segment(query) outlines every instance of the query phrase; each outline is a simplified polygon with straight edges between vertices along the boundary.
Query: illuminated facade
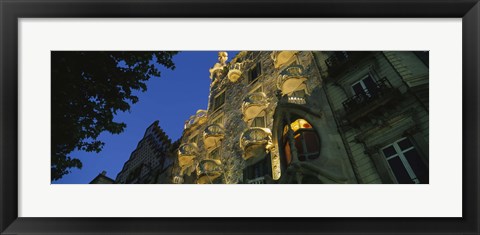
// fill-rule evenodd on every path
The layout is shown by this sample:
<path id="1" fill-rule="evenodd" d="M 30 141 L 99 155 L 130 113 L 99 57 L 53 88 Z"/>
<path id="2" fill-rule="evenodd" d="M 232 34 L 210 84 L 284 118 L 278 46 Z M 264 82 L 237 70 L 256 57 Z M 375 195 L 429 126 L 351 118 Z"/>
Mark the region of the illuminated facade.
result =
<path id="1" fill-rule="evenodd" d="M 242 51 L 229 61 L 227 53 L 220 51 L 218 61 L 210 70 L 211 83 L 208 109 L 198 111 L 187 120 L 170 178 L 173 183 L 219 183 L 234 184 L 238 183 L 253 184 L 278 183 L 324 183 L 343 184 L 366 183 L 428 183 L 428 52 L 321 52 L 299 51 Z"/>

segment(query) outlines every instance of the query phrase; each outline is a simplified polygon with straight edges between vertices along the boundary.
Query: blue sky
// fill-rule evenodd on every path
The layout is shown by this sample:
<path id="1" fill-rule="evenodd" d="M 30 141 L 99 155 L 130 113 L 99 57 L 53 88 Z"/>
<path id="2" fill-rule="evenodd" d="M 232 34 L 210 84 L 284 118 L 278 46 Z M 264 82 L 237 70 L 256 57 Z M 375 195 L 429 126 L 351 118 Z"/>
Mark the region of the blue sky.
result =
<path id="1" fill-rule="evenodd" d="M 172 71 L 161 67 L 161 78 L 151 78 L 147 83 L 147 91 L 143 93 L 138 92 L 139 102 L 131 106 L 130 112 L 120 113 L 113 119 L 118 122 L 125 122 L 127 126 L 123 133 L 116 135 L 104 132 L 98 138 L 106 144 L 100 153 L 78 151 L 71 154 L 82 161 L 84 167 L 80 170 L 74 168 L 71 173 L 52 183 L 67 184 L 81 184 L 88 183 L 101 172 L 105 170 L 110 178 L 114 179 L 123 166 L 124 162 L 128 160 L 130 154 L 135 148 L 138 142 L 142 138 L 146 128 L 156 120 L 159 120 L 159 124 L 173 142 L 182 136 L 184 122 L 199 109 L 207 109 L 210 82 L 208 70 L 217 62 L 218 51 L 188 51 L 177 54 L 173 59 L 177 69 Z M 238 52 L 228 51 L 230 61 Z"/>

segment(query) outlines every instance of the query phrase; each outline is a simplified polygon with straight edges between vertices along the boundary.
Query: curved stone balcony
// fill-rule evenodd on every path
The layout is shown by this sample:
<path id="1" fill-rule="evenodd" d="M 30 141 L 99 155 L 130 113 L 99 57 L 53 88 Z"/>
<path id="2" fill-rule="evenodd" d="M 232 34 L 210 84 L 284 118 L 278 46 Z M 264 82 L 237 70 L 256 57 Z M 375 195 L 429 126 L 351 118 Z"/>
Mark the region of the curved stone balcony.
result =
<path id="1" fill-rule="evenodd" d="M 198 175 L 197 182 L 199 184 L 209 184 L 222 175 L 222 165 L 220 160 L 210 159 L 205 159 L 201 161 L 200 162 L 197 167 L 197 177 Z"/>
<path id="2" fill-rule="evenodd" d="M 306 91 L 306 86 L 305 82 L 307 79 L 307 77 L 303 75 L 303 67 L 299 65 L 294 65 L 285 69 L 278 78 L 277 81 L 277 88 L 282 91 L 282 95 L 291 95 L 293 92 L 297 91 L 304 90 Z"/>
<path id="3" fill-rule="evenodd" d="M 246 97 L 242 105 L 242 112 L 244 116 L 244 120 L 248 121 L 256 117 L 257 116 L 268 107 L 269 103 L 266 94 L 263 92 L 257 92 L 251 94 Z"/>
<path id="4" fill-rule="evenodd" d="M 251 127 L 243 132 L 240 138 L 240 148 L 243 148 L 244 153 L 242 157 L 246 160 L 258 156 L 264 156 L 268 150 L 270 150 L 273 145 L 272 140 L 272 135 L 271 130 L 267 128 L 255 127 Z"/>
<path id="5" fill-rule="evenodd" d="M 271 55 L 271 57 L 274 62 L 274 67 L 277 68 L 281 67 L 281 66 L 286 64 L 294 59 L 294 56 L 299 52 L 297 51 L 273 51 Z"/>
<path id="6" fill-rule="evenodd" d="M 227 75 L 228 79 L 232 82 L 236 82 L 241 76 L 243 69 L 243 63 L 236 62 L 238 63 L 235 63 L 231 66 Z"/>
<path id="7" fill-rule="evenodd" d="M 206 149 L 210 149 L 219 146 L 221 139 L 223 139 L 225 133 L 224 128 L 221 124 L 212 124 L 208 126 L 207 126 L 203 133 L 203 137 L 204 143 Z"/>
<path id="8" fill-rule="evenodd" d="M 184 129 L 187 129 L 194 126 L 203 124 L 204 123 L 207 121 L 207 110 L 198 110 L 196 114 L 191 116 L 185 123 L 185 125 Z"/>
<path id="9" fill-rule="evenodd" d="M 187 143 L 179 146 L 178 153 L 178 159 L 179 165 L 182 169 L 183 168 L 190 166 L 193 164 L 194 160 L 198 155 L 198 148 L 196 144 L 194 143 Z"/>

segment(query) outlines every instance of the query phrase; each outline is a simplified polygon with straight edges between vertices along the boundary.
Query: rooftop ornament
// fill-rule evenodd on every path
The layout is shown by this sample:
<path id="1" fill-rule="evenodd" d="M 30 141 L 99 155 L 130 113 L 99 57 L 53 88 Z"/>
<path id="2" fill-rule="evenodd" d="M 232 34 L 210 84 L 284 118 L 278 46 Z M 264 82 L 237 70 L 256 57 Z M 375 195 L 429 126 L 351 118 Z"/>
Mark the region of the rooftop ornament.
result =
<path id="1" fill-rule="evenodd" d="M 228 53 L 226 52 L 219 52 L 218 55 L 218 61 L 213 67 L 209 69 L 210 75 L 210 79 L 212 79 L 212 85 L 218 81 L 222 75 L 225 67 L 226 66 L 226 62 L 228 59 Z"/>

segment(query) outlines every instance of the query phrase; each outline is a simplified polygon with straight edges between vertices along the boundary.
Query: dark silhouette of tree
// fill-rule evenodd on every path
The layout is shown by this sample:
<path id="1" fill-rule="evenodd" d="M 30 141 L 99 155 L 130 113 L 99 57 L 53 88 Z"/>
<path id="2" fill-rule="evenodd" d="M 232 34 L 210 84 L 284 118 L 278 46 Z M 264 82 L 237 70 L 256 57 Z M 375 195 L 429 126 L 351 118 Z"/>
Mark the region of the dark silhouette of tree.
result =
<path id="1" fill-rule="evenodd" d="M 119 111 L 130 111 L 130 105 L 138 102 L 138 97 L 131 93 L 137 90 L 143 92 L 147 90 L 146 82 L 152 77 L 160 77 L 159 64 L 169 69 L 175 68 L 172 58 L 177 52 L 146 52 L 94 51 L 53 51 L 51 55 L 52 87 L 51 99 L 52 115 L 51 172 L 51 180 L 54 181 L 69 173 L 71 168 L 82 168 L 82 162 L 69 154 L 75 150 L 81 150 L 89 152 L 100 152 L 105 144 L 97 139 L 100 133 L 107 131 L 114 134 L 120 134 L 125 128 L 127 124 L 113 121 L 114 116 Z"/>

